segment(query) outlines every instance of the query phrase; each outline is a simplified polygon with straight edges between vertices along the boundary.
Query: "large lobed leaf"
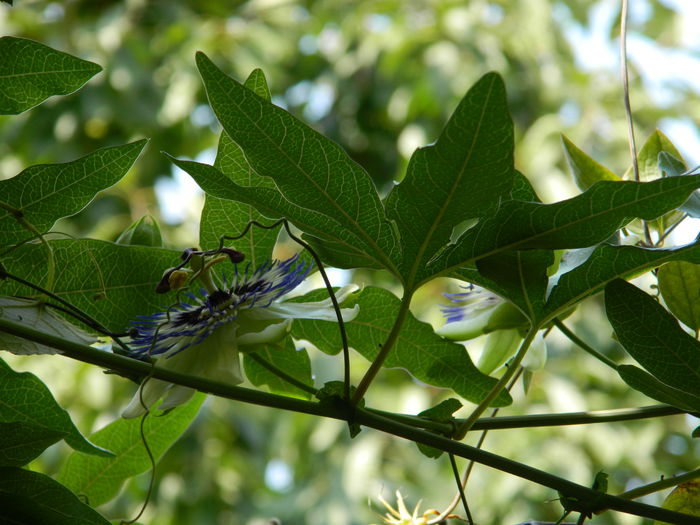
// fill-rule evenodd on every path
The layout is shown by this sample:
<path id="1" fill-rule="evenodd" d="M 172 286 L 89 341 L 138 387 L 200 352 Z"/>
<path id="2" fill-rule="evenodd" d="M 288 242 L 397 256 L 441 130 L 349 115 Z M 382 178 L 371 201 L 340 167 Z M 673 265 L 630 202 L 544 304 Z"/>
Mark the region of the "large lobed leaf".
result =
<path id="1" fill-rule="evenodd" d="M 678 321 L 650 296 L 634 286 L 622 280 L 614 280 L 605 287 L 605 303 L 607 316 L 614 329 L 620 343 L 655 379 L 680 391 L 700 398 L 700 342 L 688 334 L 679 326 Z"/>
<path id="2" fill-rule="evenodd" d="M 140 315 L 147 315 L 163 310 L 176 301 L 175 294 L 159 295 L 154 290 L 164 271 L 180 262 L 180 253 L 172 250 L 139 246 L 128 246 L 90 239 L 49 240 L 54 253 L 56 268 L 53 292 L 97 320 L 110 330 L 121 332 L 129 328 L 129 321 Z M 19 247 L 3 258 L 3 264 L 8 272 L 38 285 L 45 285 L 47 270 L 46 252 L 42 244 L 27 244 Z M 0 281 L 0 294 L 38 298 L 42 294 L 8 279 Z"/>
<path id="3" fill-rule="evenodd" d="M 90 436 L 92 441 L 113 451 L 115 456 L 108 458 L 99 458 L 73 452 L 56 478 L 75 493 L 87 498 L 91 505 L 98 506 L 112 499 L 118 492 L 125 481 L 148 470 L 152 466 L 142 438 L 140 419 L 118 419 Z M 191 401 L 164 414 L 147 417 L 143 427 L 143 435 L 154 458 L 156 463 L 189 426 L 196 416 L 206 395 L 198 393 Z"/>
<path id="4" fill-rule="evenodd" d="M 374 257 L 363 250 L 360 238 L 352 231 L 345 230 L 343 225 L 335 218 L 297 205 L 289 201 L 276 189 L 257 186 L 253 187 L 238 185 L 216 168 L 206 164 L 170 158 L 173 163 L 190 174 L 205 192 L 216 197 L 245 203 L 251 206 L 268 219 L 286 218 L 302 231 L 316 239 L 312 244 L 316 250 L 327 263 L 339 267 L 375 267 L 377 263 Z"/>
<path id="5" fill-rule="evenodd" d="M 371 266 L 392 269 L 400 256 L 398 239 L 386 216 L 377 192 L 368 174 L 336 144 L 304 124 L 285 111 L 273 105 L 223 73 L 202 53 L 197 53 L 197 62 L 211 106 L 229 137 L 241 147 L 252 169 L 260 175 L 272 178 L 284 199 L 303 210 L 309 210 L 321 216 L 335 219 L 328 224 L 328 233 L 340 238 L 348 231 L 355 232 L 356 252 L 367 254 L 367 261 Z M 277 215 L 284 215 L 284 210 L 276 210 Z"/>
<path id="6" fill-rule="evenodd" d="M 695 244 L 673 249 L 648 249 L 630 246 L 616 246 L 605 244 L 596 247 L 584 262 L 570 271 L 562 275 L 551 291 L 545 309 L 547 315 L 556 315 L 576 303 L 602 290 L 606 284 L 616 279 L 630 277 L 672 261 L 686 261 L 694 263 L 700 263 L 700 244 Z"/>
<path id="7" fill-rule="evenodd" d="M 443 339 L 436 334 L 430 325 L 419 321 L 409 314 L 398 338 L 384 365 L 388 368 L 402 368 L 421 381 L 434 386 L 449 388 L 467 400 L 477 403 L 483 399 L 496 383 L 496 379 L 484 375 L 475 367 L 463 346 Z M 361 293 L 358 301 L 360 308 L 358 316 L 351 322 L 346 324 L 349 345 L 370 361 L 375 359 L 381 346 L 385 342 L 395 320 L 401 303 L 390 291 L 375 287 L 367 287 Z M 308 340 L 324 352 L 334 354 L 342 348 L 337 324 L 328 322 L 298 319 L 292 325 L 292 334 L 295 338 Z M 510 395 L 504 392 L 494 401 L 494 406 L 505 406 L 511 403 Z"/>
<path id="8" fill-rule="evenodd" d="M 62 438 L 73 448 L 87 454 L 94 454 L 108 457 L 111 453 L 88 441 L 75 426 L 66 411 L 60 407 L 45 384 L 33 374 L 26 372 L 18 373 L 12 369 L 0 358 L 0 423 L 12 425 L 19 424 L 12 432 L 20 428 L 34 427 L 48 441 L 50 435 L 56 437 L 55 441 Z M 30 454 L 30 448 L 35 450 L 36 444 L 27 443 L 28 448 L 24 450 L 15 449 L 10 453 L 19 456 Z M 5 435 L 3 439 L 11 441 L 11 436 Z M 6 440 L 5 445 L 11 444 Z"/>
<path id="9" fill-rule="evenodd" d="M 57 219 L 77 213 L 93 199 L 96 193 L 111 186 L 120 180 L 134 163 L 147 142 L 146 140 L 140 140 L 129 144 L 101 149 L 77 160 L 68 163 L 31 166 L 14 177 L 0 182 L 0 245 L 9 245 L 35 236 L 17 220 L 18 216 L 31 225 L 40 233 L 48 231 Z"/>
<path id="10" fill-rule="evenodd" d="M 65 95 L 76 91 L 93 76 L 102 70 L 101 66 L 56 50 L 34 41 L 10 36 L 0 37 L 0 114 L 18 114 L 39 104 L 49 97 L 55 95 Z"/>
<path id="11" fill-rule="evenodd" d="M 412 156 L 404 180 L 392 190 L 386 200 L 387 215 L 397 223 L 401 236 L 404 257 L 401 270 L 407 283 L 413 283 L 415 275 L 449 242 L 454 228 L 467 219 L 484 216 L 495 210 L 501 199 L 510 192 L 514 182 L 513 161 L 513 125 L 508 112 L 504 83 L 498 74 L 490 73 L 480 79 L 467 93 L 456 109 L 436 143 L 417 150 Z"/>
<path id="12" fill-rule="evenodd" d="M 83 502 L 68 489 L 46 475 L 18 468 L 0 468 L 0 521 L 6 525 L 48 524 L 55 525 L 109 525 L 109 521 Z"/>
<path id="13" fill-rule="evenodd" d="M 450 270 L 507 250 L 580 248 L 595 245 L 605 240 L 634 218 L 653 219 L 683 204 L 691 193 L 700 186 L 700 176 L 666 178 L 646 183 L 601 181 L 579 196 L 552 204 L 518 201 L 506 201 L 493 217 L 484 220 L 466 232 L 421 274 L 421 278 Z"/>
<path id="14" fill-rule="evenodd" d="M 262 214 L 249 204 L 226 199 L 222 199 L 210 194 L 206 194 L 200 222 L 200 246 L 207 249 L 219 247 L 219 240 L 222 235 L 234 236 L 242 232 L 251 221 L 268 222 Z M 222 132 L 219 142 L 217 154 L 214 166 L 236 183 L 246 186 L 258 186 L 275 189 L 275 184 L 271 179 L 257 175 L 249 164 L 242 150 L 226 133 Z M 244 237 L 235 243 L 237 249 L 245 253 L 247 259 L 256 267 L 271 257 L 278 234 L 277 230 L 269 230 L 253 227 Z M 243 85 L 268 102 L 271 98 L 264 74 L 260 69 L 255 69 Z"/>

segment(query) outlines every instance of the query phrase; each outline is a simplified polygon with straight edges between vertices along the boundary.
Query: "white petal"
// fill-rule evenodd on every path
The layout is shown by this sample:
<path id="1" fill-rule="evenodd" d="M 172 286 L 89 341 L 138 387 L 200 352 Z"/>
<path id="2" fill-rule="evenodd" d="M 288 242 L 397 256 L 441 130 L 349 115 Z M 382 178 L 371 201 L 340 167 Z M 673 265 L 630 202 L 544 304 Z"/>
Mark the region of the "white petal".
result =
<path id="1" fill-rule="evenodd" d="M 156 379 L 150 378 L 134 395 L 126 409 L 122 413 L 122 417 L 128 419 L 138 417 L 146 412 L 142 404 L 141 399 L 146 406 L 150 408 L 172 385 L 170 383 Z M 141 389 L 143 389 L 142 397 L 140 394 Z"/>
<path id="2" fill-rule="evenodd" d="M 291 325 L 291 320 L 287 319 L 281 322 L 270 324 L 263 329 L 262 331 L 256 332 L 240 333 L 237 339 L 238 345 L 245 345 L 267 343 L 276 342 L 283 338 L 288 332 Z M 243 332 L 245 324 L 241 323 L 240 331 Z"/>
<path id="3" fill-rule="evenodd" d="M 172 385 L 172 386 L 164 400 L 158 408 L 161 410 L 165 410 L 179 406 L 185 403 L 191 399 L 195 392 L 195 390 L 191 388 L 179 385 Z"/>

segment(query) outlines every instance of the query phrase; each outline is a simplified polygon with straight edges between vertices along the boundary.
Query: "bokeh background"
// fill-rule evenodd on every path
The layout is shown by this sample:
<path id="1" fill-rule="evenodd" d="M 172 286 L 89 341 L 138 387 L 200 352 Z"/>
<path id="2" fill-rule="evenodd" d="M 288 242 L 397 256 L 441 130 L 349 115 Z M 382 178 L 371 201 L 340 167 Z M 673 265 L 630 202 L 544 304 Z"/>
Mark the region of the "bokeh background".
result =
<path id="1" fill-rule="evenodd" d="M 19 117 L 0 117 L 0 179 L 10 178 L 32 164 L 70 161 L 96 149 L 148 136 L 150 145 L 124 180 L 98 196 L 84 211 L 55 225 L 59 232 L 111 240 L 143 214 L 159 219 L 167 245 L 178 248 L 196 245 L 202 196 L 188 176 L 174 168 L 160 152 L 207 161 L 213 158 L 220 128 L 206 102 L 194 63 L 194 52 L 203 50 L 231 75 L 242 80 L 257 66 L 265 70 L 275 102 L 342 145 L 373 177 L 381 193 L 401 177 L 413 149 L 433 141 L 466 90 L 484 73 L 494 69 L 504 76 L 516 132 L 516 162 L 547 203 L 577 194 L 561 149 L 561 133 L 619 175 L 630 166 L 618 56 L 620 2 L 614 0 L 434 1 L 252 0 L 248 1 L 68 0 L 61 2 L 15 0 L 13 7 L 0 3 L 0 34 L 30 38 L 102 65 L 105 70 L 72 96 L 54 98 Z M 390 501 L 399 488 L 411 507 L 422 499 L 422 509 L 443 507 L 453 497 L 453 481 L 447 460 L 428 461 L 411 444 L 367 429 L 351 442 L 343 424 L 210 398 L 196 421 L 159 464 L 154 496 L 141 522 L 156 525 L 188 523 L 264 525 L 275 516 L 284 524 L 354 525 L 380 523 L 380 494 Z M 679 416 L 650 422 L 490 432 L 484 448 L 588 485 L 601 468 L 609 473 L 612 493 L 696 467 L 700 444 L 688 437 L 695 421 Z M 700 135 L 698 131 L 700 76 L 700 4 L 691 0 L 631 0 L 629 43 L 632 103 L 639 141 L 658 127 L 675 142 L 690 166 L 700 162 Z M 651 400 L 630 390 L 611 371 L 552 332 L 547 367 L 535 375 L 527 395 L 518 384 L 514 404 L 501 414 L 604 409 L 652 404 Z M 86 365 L 49 357 L 25 359 L 3 355 L 16 369 L 33 371 L 47 383 L 86 434 L 116 418 L 135 388 Z M 556 520 L 561 510 L 551 490 L 477 466 L 466 492 L 478 524 L 515 524 L 529 519 Z M 382 373 L 367 399 L 371 406 L 415 414 L 449 396 L 446 392 L 414 383 L 400 369 Z M 584 304 L 568 321 L 585 340 L 617 359 L 625 358 L 613 339 L 598 298 Z M 99 509 L 112 519 L 134 516 L 146 492 L 148 473 L 131 481 L 117 500 Z M 440 280 L 422 289 L 412 307 L 420 318 L 439 324 L 440 291 L 455 285 Z M 340 377 L 340 362 L 311 351 L 317 384 Z M 70 450 L 59 444 L 48 450 L 33 467 L 51 474 L 59 470 Z M 365 271 L 337 278 L 394 287 L 384 274 Z M 642 522 L 637 518 L 606 514 L 591 523 L 630 525 Z M 357 356 L 352 365 L 358 379 L 368 363 Z M 658 504 L 662 494 L 645 499 Z M 694 237 L 692 224 L 684 235 Z"/>

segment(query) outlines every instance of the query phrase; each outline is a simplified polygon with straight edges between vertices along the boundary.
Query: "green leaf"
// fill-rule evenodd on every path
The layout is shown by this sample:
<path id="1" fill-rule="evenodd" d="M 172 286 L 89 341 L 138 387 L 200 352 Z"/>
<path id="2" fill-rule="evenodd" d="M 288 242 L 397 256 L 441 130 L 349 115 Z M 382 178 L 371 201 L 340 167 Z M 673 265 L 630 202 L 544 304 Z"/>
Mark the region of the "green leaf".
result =
<path id="1" fill-rule="evenodd" d="M 547 268 L 554 263 L 554 253 L 549 250 L 535 250 L 531 251 L 508 251 L 478 260 L 476 264 L 479 274 L 486 279 L 480 279 L 480 285 L 487 287 L 499 295 L 515 304 L 529 320 L 533 323 L 542 318 L 548 281 L 547 274 Z M 460 275 L 459 269 L 455 274 Z M 465 271 L 464 278 L 468 277 Z"/>
<path id="2" fill-rule="evenodd" d="M 9 525 L 27 525 L 40 524 L 63 525 L 110 525 L 108 521 L 93 509 L 84 503 L 69 490 L 46 475 L 17 468 L 0 468 L 0 522 Z"/>
<path id="3" fill-rule="evenodd" d="M 441 402 L 437 405 L 421 412 L 417 416 L 445 423 L 454 422 L 452 414 L 458 410 L 463 406 L 461 402 L 454 398 L 450 398 Z M 421 453 L 427 457 L 434 459 L 440 457 L 443 453 L 443 451 L 430 446 L 419 443 L 416 443 Z"/>
<path id="4" fill-rule="evenodd" d="M 513 186 L 513 125 L 508 112 L 504 83 L 498 74 L 490 73 L 480 79 L 468 92 L 460 103 L 435 144 L 419 149 L 412 156 L 404 180 L 392 190 L 386 200 L 387 215 L 397 223 L 401 236 L 404 254 L 401 270 L 406 282 L 412 284 L 417 274 L 450 240 L 454 228 L 467 219 L 484 216 L 494 211 L 501 199 L 509 193 Z"/>
<path id="5" fill-rule="evenodd" d="M 264 224 L 270 222 L 251 205 L 231 200 L 221 199 L 210 194 L 205 194 L 205 200 L 200 223 L 200 245 L 205 249 L 218 248 L 221 235 L 235 236 L 241 233 L 252 220 Z M 257 186 L 275 189 L 275 184 L 270 178 L 258 176 L 250 166 L 242 150 L 226 133 L 222 132 L 214 165 L 223 174 L 229 177 L 231 181 L 244 186 Z M 237 248 L 245 253 L 247 258 L 255 267 L 271 257 L 277 239 L 278 231 L 259 228 L 254 226 L 243 238 L 234 242 Z M 268 102 L 271 97 L 262 69 L 255 69 L 243 85 Z"/>
<path id="6" fill-rule="evenodd" d="M 620 376 L 629 386 L 653 399 L 679 408 L 691 412 L 695 412 L 700 411 L 700 397 L 684 392 L 662 382 L 647 372 L 633 365 L 619 365 L 617 369 Z"/>
<path id="7" fill-rule="evenodd" d="M 638 156 L 638 163 L 640 179 L 643 182 L 654 180 L 662 177 L 662 171 L 659 166 L 659 156 L 663 151 L 682 161 L 682 156 L 667 136 L 657 129 L 648 138 L 640 150 Z M 632 172 L 630 167 L 625 176 L 626 178 L 630 177 Z"/>
<path id="8" fill-rule="evenodd" d="M 180 252 L 166 249 L 140 246 L 127 246 L 89 239 L 68 239 L 49 241 L 54 253 L 56 268 L 53 291 L 57 295 L 79 308 L 111 330 L 118 332 L 128 329 L 130 320 L 134 320 L 138 315 L 147 315 L 163 310 L 176 301 L 175 293 L 159 295 L 155 293 L 155 288 L 165 270 L 180 262 Z M 3 264 L 8 272 L 38 285 L 45 285 L 47 272 L 46 253 L 42 244 L 27 244 L 19 247 L 3 258 Z M 40 294 L 34 290 L 7 279 L 0 281 L 0 294 L 39 298 Z"/>
<path id="9" fill-rule="evenodd" d="M 601 181 L 617 181 L 622 180 L 617 175 L 585 153 L 570 141 L 566 136 L 562 135 L 562 142 L 567 162 L 577 185 L 581 190 L 586 190 L 595 183 Z"/>
<path id="10" fill-rule="evenodd" d="M 683 513 L 693 516 L 700 516 L 700 481 L 694 480 L 679 484 L 666 498 L 662 506 L 665 509 Z M 666 522 L 660 522 L 656 521 L 653 525 L 671 525 Z"/>
<path id="11" fill-rule="evenodd" d="M 51 429 L 28 422 L 21 421 L 13 422 L 0 422 L 0 467 L 15 466 L 19 467 L 27 464 L 38 456 L 51 445 L 68 436 L 67 432 Z"/>
<path id="12" fill-rule="evenodd" d="M 206 249 L 219 247 L 219 240 L 222 235 L 234 236 L 241 234 L 252 220 L 265 224 L 272 223 L 251 205 L 231 200 L 221 199 L 207 192 L 201 220 L 200 229 L 200 245 Z M 221 136 L 214 166 L 234 183 L 246 186 L 257 186 L 276 191 L 274 183 L 268 178 L 260 177 L 250 168 L 241 149 L 224 132 Z M 246 258 L 256 266 L 271 258 L 278 234 L 278 229 L 268 230 L 253 226 L 246 236 L 234 242 L 236 248 L 246 254 Z"/>
<path id="13" fill-rule="evenodd" d="M 358 165 L 336 144 L 304 124 L 285 111 L 271 104 L 223 73 L 202 53 L 198 53 L 196 59 L 212 107 L 227 134 L 241 147 L 252 169 L 261 176 L 271 177 L 287 201 L 303 209 L 307 209 L 327 217 L 333 217 L 343 230 L 354 231 L 359 245 L 357 251 L 366 252 L 374 267 L 394 268 L 394 262 L 400 256 L 398 242 L 393 229 L 386 217 L 376 189 L 367 173 Z"/>
<path id="14" fill-rule="evenodd" d="M 244 83 L 245 87 L 253 92 L 265 101 L 271 101 L 271 94 L 264 73 L 261 68 L 255 68 L 250 74 Z"/>
<path id="15" fill-rule="evenodd" d="M 700 176 L 663 178 L 649 183 L 621 182 L 599 182 L 577 197 L 549 205 L 534 202 L 512 201 L 505 202 L 492 218 L 486 219 L 464 233 L 457 243 L 449 247 L 441 257 L 429 265 L 424 275 L 435 275 L 437 271 L 446 272 L 454 268 L 467 265 L 479 259 L 511 249 L 555 249 L 588 247 L 604 241 L 619 229 L 636 217 L 651 220 L 683 204 L 691 192 L 700 186 Z"/>
<path id="16" fill-rule="evenodd" d="M 103 456 L 111 456 L 110 452 L 90 442 L 80 433 L 71 420 L 67 412 L 59 406 L 44 383 L 33 374 L 26 372 L 18 373 L 12 369 L 0 358 L 0 423 L 24 423 L 49 432 L 65 434 L 64 440 L 74 449 L 89 454 Z"/>
<path id="17" fill-rule="evenodd" d="M 118 419 L 92 435 L 92 441 L 113 451 L 115 456 L 108 458 L 100 458 L 73 453 L 69 458 L 56 479 L 77 494 L 87 497 L 91 505 L 98 506 L 111 500 L 119 491 L 123 483 L 130 478 L 146 471 L 152 466 L 142 440 L 140 419 Z M 189 426 L 196 416 L 206 396 L 198 392 L 191 401 L 164 414 L 148 416 L 143 427 L 143 433 L 156 463 Z"/>
<path id="18" fill-rule="evenodd" d="M 619 279 L 609 283 L 605 290 L 605 302 L 607 316 L 614 329 L 618 339 L 627 352 L 658 380 L 679 390 L 700 397 L 700 343 L 679 327 L 677 320 L 650 296 L 627 282 Z"/>
<path id="19" fill-rule="evenodd" d="M 398 338 L 384 365 L 388 368 L 402 368 L 421 381 L 437 387 L 449 388 L 467 400 L 477 403 L 488 393 L 497 381 L 479 372 L 472 362 L 463 346 L 446 340 L 436 335 L 431 326 L 419 321 L 409 314 Z M 345 324 L 350 346 L 370 361 L 374 360 L 390 332 L 400 306 L 400 301 L 388 291 L 375 287 L 366 287 L 359 296 L 360 311 L 354 321 Z M 324 352 L 336 355 L 342 347 L 336 323 L 297 319 L 292 326 L 292 334 L 295 338 L 308 340 Z M 504 392 L 494 401 L 494 406 L 505 406 L 511 402 L 510 396 Z"/>
<path id="20" fill-rule="evenodd" d="M 52 95 L 66 95 L 77 90 L 93 76 L 102 70 L 101 66 L 56 50 L 34 41 L 10 36 L 0 37 L 0 114 L 18 114 L 39 104 Z"/>
<path id="21" fill-rule="evenodd" d="M 156 219 L 149 215 L 139 219 L 135 222 L 121 234 L 116 241 L 117 244 L 136 245 L 154 247 L 162 247 L 163 243 L 160 229 Z"/>
<path id="22" fill-rule="evenodd" d="M 630 246 L 617 246 L 602 244 L 594 249 L 591 255 L 581 264 L 561 276 L 551 291 L 545 310 L 548 316 L 564 310 L 586 298 L 602 290 L 607 283 L 619 278 L 628 278 L 672 261 L 687 261 L 700 264 L 700 243 L 673 249 L 648 249 Z"/>
<path id="23" fill-rule="evenodd" d="M 214 167 L 209 165 L 194 162 L 175 159 L 171 157 L 172 162 L 191 175 L 206 193 L 224 199 L 233 200 L 251 205 L 264 216 L 272 220 L 285 217 L 302 231 L 310 235 L 314 239 L 307 238 L 325 262 L 333 266 L 345 268 L 350 267 L 376 267 L 376 261 L 372 256 L 362 250 L 360 239 L 351 231 L 345 230 L 343 225 L 334 218 L 296 205 L 290 202 L 275 188 L 239 186 Z"/>
<path id="24" fill-rule="evenodd" d="M 48 231 L 57 219 L 75 214 L 87 205 L 99 191 L 106 189 L 120 180 L 133 164 L 148 141 L 140 140 L 129 144 L 101 149 L 77 160 L 68 163 L 31 166 L 12 178 L 0 182 L 0 245 L 9 245 L 35 236 L 20 223 L 24 220 L 41 233 Z"/>
<path id="25" fill-rule="evenodd" d="M 272 365 L 305 384 L 313 387 L 313 382 L 310 359 L 305 349 L 296 349 L 290 337 L 279 343 L 267 345 L 262 349 L 255 351 L 256 354 Z M 310 393 L 291 384 L 250 357 L 249 353 L 244 353 L 244 368 L 247 379 L 255 386 L 267 385 L 271 392 L 298 397 L 305 399 L 310 399 Z"/>
<path id="26" fill-rule="evenodd" d="M 668 308 L 680 321 L 693 330 L 700 330 L 700 265 L 680 261 L 666 264 L 660 268 L 657 274 L 659 289 Z"/>
<path id="27" fill-rule="evenodd" d="M 685 176 L 689 174 L 684 163 L 673 155 L 665 151 L 660 151 L 658 158 L 658 167 L 661 172 L 667 176 Z M 686 213 L 691 217 L 696 218 L 700 218 L 700 195 L 696 190 L 683 205 L 678 208 Z"/>

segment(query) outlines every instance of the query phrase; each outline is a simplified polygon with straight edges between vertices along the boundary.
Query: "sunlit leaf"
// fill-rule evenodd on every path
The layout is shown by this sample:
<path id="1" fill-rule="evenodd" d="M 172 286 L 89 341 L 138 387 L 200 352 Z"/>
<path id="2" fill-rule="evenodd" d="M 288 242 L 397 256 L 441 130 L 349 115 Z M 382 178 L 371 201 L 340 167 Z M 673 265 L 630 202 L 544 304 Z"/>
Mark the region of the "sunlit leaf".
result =
<path id="1" fill-rule="evenodd" d="M 387 215 L 397 223 L 403 244 L 404 262 L 401 269 L 406 281 L 413 284 L 416 275 L 450 240 L 454 228 L 467 219 L 483 216 L 495 210 L 501 199 L 511 191 L 513 184 L 513 126 L 508 112 L 504 84 L 498 74 L 490 73 L 481 78 L 467 93 L 455 111 L 435 144 L 419 149 L 412 156 L 404 180 L 392 190 L 386 200 Z"/>
<path id="2" fill-rule="evenodd" d="M 287 218 L 294 226 L 313 237 L 310 241 L 325 262 L 336 267 L 374 267 L 378 264 L 371 255 L 362 250 L 361 241 L 353 231 L 346 230 L 336 219 L 291 203 L 275 188 L 239 186 L 214 167 L 209 165 L 171 158 L 172 162 L 190 174 L 206 193 L 224 199 L 233 200 L 251 205 L 260 213 L 269 219 Z"/>
<path id="3" fill-rule="evenodd" d="M 116 241 L 117 244 L 136 245 L 154 247 L 162 247 L 163 243 L 160 228 L 155 218 L 148 215 L 137 220 L 118 237 Z"/>
<path id="4" fill-rule="evenodd" d="M 647 139 L 640 149 L 638 156 L 638 163 L 640 179 L 643 182 L 654 180 L 662 177 L 662 173 L 659 167 L 659 155 L 663 152 L 671 155 L 682 162 L 682 156 L 667 136 L 657 128 Z M 625 176 L 627 178 L 631 177 L 632 171 L 630 167 Z"/>
<path id="5" fill-rule="evenodd" d="M 120 180 L 133 164 L 146 144 L 147 140 L 140 140 L 129 144 L 101 149 L 72 162 L 31 166 L 14 177 L 0 182 L 0 244 L 7 245 L 35 236 L 22 222 L 28 223 L 41 233 L 48 231 L 57 219 L 75 214 L 87 205 L 99 191 L 106 189 Z"/>
<path id="6" fill-rule="evenodd" d="M 49 97 L 55 95 L 64 95 L 74 92 L 102 69 L 99 65 L 86 61 L 31 40 L 7 36 L 0 38 L 0 114 L 18 114 L 39 104 Z"/>
<path id="7" fill-rule="evenodd" d="M 679 484 L 665 499 L 662 507 L 666 509 L 694 516 L 700 516 L 700 481 L 694 480 Z M 655 521 L 654 525 L 671 525 L 666 522 Z"/>
<path id="8" fill-rule="evenodd" d="M 657 274 L 659 289 L 668 308 L 677 318 L 693 330 L 700 330 L 700 265 L 686 262 L 681 261 L 669 263 L 661 267 Z"/>
<path id="9" fill-rule="evenodd" d="M 180 252 L 166 249 L 141 246 L 128 246 L 89 239 L 61 240 L 49 241 L 53 249 L 56 267 L 53 292 L 95 319 L 110 330 L 121 332 L 129 328 L 129 321 L 140 315 L 147 315 L 163 310 L 176 301 L 175 294 L 156 294 L 154 290 L 164 271 L 180 262 Z M 46 284 L 47 266 L 46 252 L 41 244 L 28 244 L 19 247 L 3 258 L 3 264 L 8 272 L 41 286 Z M 0 293 L 7 295 L 19 295 L 38 299 L 42 294 L 8 279 L 0 281 Z"/>
<path id="10" fill-rule="evenodd" d="M 293 342 L 289 337 L 275 345 L 265 345 L 263 349 L 256 350 L 255 354 L 293 378 L 309 386 L 313 386 L 310 358 L 305 349 L 296 349 Z M 275 393 L 291 395 L 305 399 L 310 399 L 312 394 L 298 388 L 253 359 L 249 354 L 244 353 L 244 368 L 247 379 L 256 386 L 267 385 L 270 391 Z"/>
<path id="11" fill-rule="evenodd" d="M 108 458 L 99 458 L 78 453 L 72 453 L 56 479 L 75 493 L 87 498 L 91 505 L 98 506 L 112 499 L 119 491 L 125 481 L 148 470 L 151 465 L 145 446 L 142 440 L 140 419 L 118 419 L 90 436 L 92 441 L 113 451 L 115 456 Z M 157 462 L 194 420 L 206 395 L 197 393 L 191 401 L 164 414 L 148 416 L 144 424 L 143 435 L 154 458 Z"/>
<path id="12" fill-rule="evenodd" d="M 398 338 L 384 365 L 388 368 L 402 368 L 421 381 L 431 385 L 450 389 L 471 402 L 480 402 L 495 384 L 496 380 L 481 373 L 474 365 L 464 347 L 437 336 L 431 326 L 419 321 L 409 314 Z M 360 306 L 359 315 L 346 326 L 350 346 L 370 361 L 374 360 L 390 332 L 400 306 L 400 301 L 388 291 L 375 287 L 366 287 L 357 299 Z M 295 338 L 308 340 L 324 352 L 334 354 L 342 348 L 336 323 L 297 319 L 292 326 L 292 334 Z M 511 402 L 510 396 L 504 392 L 494 401 L 494 406 L 504 406 Z"/>
<path id="13" fill-rule="evenodd" d="M 617 175 L 588 155 L 579 148 L 565 136 L 562 135 L 562 142 L 567 162 L 577 186 L 582 190 L 586 190 L 595 183 L 601 181 L 617 181 L 622 180 Z"/>
<path id="14" fill-rule="evenodd" d="M 80 433 L 71 420 L 67 412 L 57 404 L 51 393 L 44 383 L 34 375 L 28 372 L 15 372 L 0 358 L 0 423 L 24 423 L 65 435 L 65 441 L 74 449 L 90 455 L 111 456 L 110 452 L 90 442 Z"/>
<path id="15" fill-rule="evenodd" d="M 605 287 L 605 302 L 607 316 L 620 342 L 630 355 L 658 380 L 677 389 L 700 397 L 700 342 L 685 332 L 678 324 L 677 320 L 671 315 L 654 299 L 636 287 L 622 280 L 614 280 Z"/>
<path id="16" fill-rule="evenodd" d="M 200 222 L 200 245 L 206 249 L 218 248 L 221 235 L 235 236 L 240 234 L 246 227 L 250 221 L 257 221 L 264 224 L 270 222 L 251 205 L 233 200 L 221 199 L 207 192 Z M 214 166 L 235 183 L 245 186 L 257 186 L 275 189 L 275 184 L 270 178 L 257 175 L 250 166 L 242 150 L 226 133 L 222 131 Z M 269 230 L 253 227 L 245 237 L 234 242 L 235 246 L 246 255 L 246 259 L 256 266 L 270 258 L 278 235 L 278 230 Z M 260 69 L 255 69 L 243 85 L 262 98 L 269 101 L 271 97 L 264 74 Z M 233 241 L 227 241 L 228 245 Z"/>
<path id="17" fill-rule="evenodd" d="M 241 147 L 252 169 L 261 176 L 271 177 L 286 200 L 295 205 L 335 219 L 345 230 L 355 232 L 359 246 L 374 262 L 373 266 L 392 268 L 399 255 L 399 247 L 395 233 L 386 217 L 376 189 L 367 173 L 336 144 L 304 124 L 285 111 L 264 100 L 222 72 L 202 53 L 197 53 L 197 62 L 211 105 L 228 136 Z"/>
<path id="18" fill-rule="evenodd" d="M 18 468 L 9 467 L 0 469 L 0 520 L 3 524 L 12 525 L 46 524 L 57 525 L 110 525 L 109 521 L 83 502 L 64 486 L 43 474 Z"/>

